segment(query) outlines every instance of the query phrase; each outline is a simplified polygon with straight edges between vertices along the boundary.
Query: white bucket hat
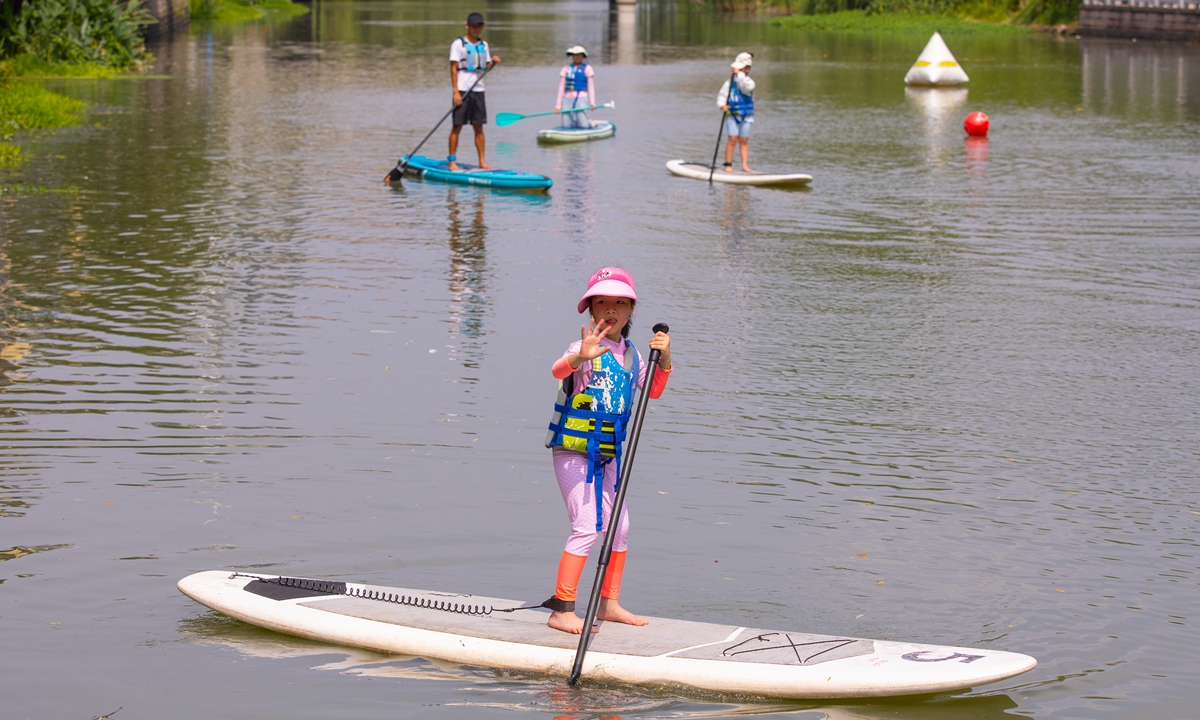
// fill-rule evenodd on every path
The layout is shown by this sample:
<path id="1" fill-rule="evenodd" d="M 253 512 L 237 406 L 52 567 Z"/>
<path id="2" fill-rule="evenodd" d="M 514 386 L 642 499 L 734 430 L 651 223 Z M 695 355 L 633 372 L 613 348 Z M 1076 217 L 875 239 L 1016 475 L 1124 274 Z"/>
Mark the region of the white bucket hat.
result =
<path id="1" fill-rule="evenodd" d="M 753 56 L 751 53 L 743 52 L 737 55 L 732 65 L 734 68 L 741 69 L 752 66 Z"/>
<path id="2" fill-rule="evenodd" d="M 567 49 L 566 54 L 569 55 L 581 54 L 587 57 L 587 51 L 583 46 L 579 45 L 575 45 Z"/>

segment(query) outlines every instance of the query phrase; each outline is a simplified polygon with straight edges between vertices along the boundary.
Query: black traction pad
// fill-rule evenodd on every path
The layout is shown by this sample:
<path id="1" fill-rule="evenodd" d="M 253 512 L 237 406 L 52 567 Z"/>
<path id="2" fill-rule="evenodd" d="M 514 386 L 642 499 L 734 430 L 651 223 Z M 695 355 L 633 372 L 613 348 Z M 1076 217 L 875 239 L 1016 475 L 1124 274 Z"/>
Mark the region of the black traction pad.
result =
<path id="1" fill-rule="evenodd" d="M 346 584 L 342 582 L 310 581 L 303 584 L 307 587 L 297 587 L 281 584 L 276 580 L 259 580 L 251 581 L 244 587 L 245 591 L 277 601 L 302 598 L 345 594 Z"/>

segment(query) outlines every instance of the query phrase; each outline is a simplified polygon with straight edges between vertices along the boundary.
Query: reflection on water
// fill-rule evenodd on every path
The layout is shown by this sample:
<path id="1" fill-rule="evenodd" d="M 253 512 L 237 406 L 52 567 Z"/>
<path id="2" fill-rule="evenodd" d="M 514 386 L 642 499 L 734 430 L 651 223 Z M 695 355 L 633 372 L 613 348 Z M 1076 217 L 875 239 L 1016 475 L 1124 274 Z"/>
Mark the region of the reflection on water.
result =
<path id="1" fill-rule="evenodd" d="M 28 555 L 69 547 L 66 543 L 56 545 L 28 546 L 17 546 L 4 550 L 0 550 L 0 562 L 17 559 Z"/>
<path id="2" fill-rule="evenodd" d="M 595 154 L 607 148 L 594 148 L 592 142 L 548 146 L 547 151 L 554 154 L 554 175 L 556 182 L 554 192 L 558 200 L 554 206 L 558 215 L 565 224 L 565 233 L 572 243 L 590 243 L 602 236 L 602 227 L 598 214 L 598 196 L 600 189 L 597 182 Z M 593 142 L 604 143 L 613 143 L 612 138 Z"/>
<path id="3" fill-rule="evenodd" d="M 606 59 L 609 64 L 628 65 L 637 63 L 639 58 L 638 23 L 638 5 L 615 5 L 610 13 L 608 30 L 610 42 L 605 45 L 608 52 Z"/>
<path id="4" fill-rule="evenodd" d="M 976 200 L 984 200 L 987 196 L 987 175 L 989 152 L 989 139 L 985 136 L 966 136 L 963 141 L 964 151 L 964 161 L 966 166 L 969 183 L 971 197 Z M 979 207 L 980 203 L 971 203 L 972 207 Z"/>
<path id="5" fill-rule="evenodd" d="M 487 288 L 488 273 L 486 247 L 487 229 L 484 219 L 485 192 L 452 187 L 447 189 L 448 233 L 450 253 L 449 288 L 451 300 L 450 316 L 451 336 L 460 335 L 466 339 L 459 348 L 463 367 L 478 368 L 482 360 L 482 338 L 485 333 L 484 320 L 488 305 Z"/>
<path id="6" fill-rule="evenodd" d="M 1159 118 L 1166 119 L 1188 119 L 1200 115 L 1200 49 L 1189 43 L 1133 43 L 1108 40 L 1090 39 L 1080 43 L 1082 74 L 1082 103 L 1087 110 L 1137 119 Z"/>

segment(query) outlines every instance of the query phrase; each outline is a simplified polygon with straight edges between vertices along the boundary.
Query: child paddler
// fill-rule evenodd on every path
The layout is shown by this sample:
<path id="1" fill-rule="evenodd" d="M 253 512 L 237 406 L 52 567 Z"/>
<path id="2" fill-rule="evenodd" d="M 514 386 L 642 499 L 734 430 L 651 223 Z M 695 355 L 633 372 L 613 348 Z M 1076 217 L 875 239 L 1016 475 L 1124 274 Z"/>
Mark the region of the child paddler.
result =
<path id="1" fill-rule="evenodd" d="M 723 85 L 718 95 L 717 104 L 726 114 L 726 132 L 728 136 L 724 167 L 724 172 L 732 172 L 735 147 L 740 147 L 741 171 L 748 173 L 752 171 L 748 164 L 748 142 L 751 124 L 754 119 L 754 109 L 753 92 L 756 86 L 755 81 L 749 77 L 753 57 L 752 53 L 744 52 L 737 55 L 731 66 L 733 84 L 727 80 Z"/>
<path id="2" fill-rule="evenodd" d="M 563 384 L 546 444 L 552 448 L 555 473 L 573 529 L 559 563 L 555 595 L 543 605 L 552 610 L 548 626 L 570 633 L 581 634 L 584 621 L 574 613 L 579 579 L 589 551 L 611 521 L 626 428 L 634 406 L 635 389 L 644 386 L 647 369 L 634 345 L 627 339 L 637 298 L 632 276 L 621 268 L 605 267 L 593 274 L 577 307 L 579 313 L 590 311 L 591 318 L 581 329 L 581 336 L 552 367 L 552 375 Z M 619 606 L 618 599 L 627 550 L 628 512 L 623 507 L 603 585 L 597 619 L 642 626 L 649 622 Z M 659 369 L 649 390 L 651 398 L 660 398 L 672 369 L 669 335 L 657 332 L 648 345 L 660 351 Z"/>
<path id="3" fill-rule="evenodd" d="M 564 100 L 567 110 L 585 106 L 593 111 L 596 107 L 595 100 L 594 69 L 586 62 L 587 54 L 586 49 L 578 44 L 566 50 L 566 54 L 572 60 L 560 72 L 560 80 L 555 108 L 555 113 L 561 113 L 564 108 Z M 562 128 L 592 128 L 592 123 L 584 111 L 563 113 Z"/>
<path id="4" fill-rule="evenodd" d="M 449 57 L 454 109 L 452 117 L 452 128 L 449 135 L 448 164 L 450 170 L 459 170 L 456 156 L 461 128 L 468 123 L 473 127 L 479 168 L 490 169 L 485 158 L 485 138 L 483 126 L 487 121 L 487 114 L 483 81 L 477 82 L 484 71 L 492 65 L 500 63 L 501 57 L 491 54 L 488 44 L 480 38 L 486 24 L 481 13 L 470 13 L 465 23 L 466 35 L 456 39 L 452 44 Z"/>

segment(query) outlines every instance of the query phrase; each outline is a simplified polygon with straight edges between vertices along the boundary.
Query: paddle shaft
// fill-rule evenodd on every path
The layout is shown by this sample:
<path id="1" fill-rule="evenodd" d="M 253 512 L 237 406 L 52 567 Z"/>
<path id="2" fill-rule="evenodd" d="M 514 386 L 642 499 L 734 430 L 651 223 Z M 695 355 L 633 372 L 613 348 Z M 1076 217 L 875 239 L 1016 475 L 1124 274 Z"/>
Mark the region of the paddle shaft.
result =
<path id="1" fill-rule="evenodd" d="M 628 445 L 618 477 L 619 481 L 602 548 L 598 559 L 595 579 L 592 586 L 576 656 L 568 684 L 574 686 L 580 677 L 584 660 L 592 634 L 591 629 L 596 617 L 604 578 L 608 566 L 624 500 L 645 414 L 648 406 L 649 394 L 661 355 L 660 350 L 652 349 L 649 355 L 649 362 L 646 380 L 638 400 L 629 434 Z M 652 328 L 655 333 L 669 333 L 669 327 L 664 323 L 658 323 Z M 602 482 L 602 478 L 595 481 Z"/>
<path id="2" fill-rule="evenodd" d="M 587 106 L 583 106 L 555 111 L 548 111 L 523 115 L 516 113 L 501 113 L 497 115 L 497 126 L 506 126 L 524 119 L 552 115 L 559 113 L 563 114 L 588 111 L 590 108 Z M 616 107 L 614 102 L 604 104 L 595 106 L 595 109 L 610 108 Z"/>
<path id="3" fill-rule="evenodd" d="M 453 106 L 438 122 L 433 128 L 412 151 L 402 158 L 397 167 L 389 176 L 389 181 L 394 174 L 397 178 L 402 174 L 408 163 L 408 160 L 414 156 L 419 150 L 439 128 L 442 123 L 456 110 L 458 106 Z M 481 73 L 463 96 L 465 104 L 467 95 L 473 90 L 488 72 L 495 67 L 494 63 L 490 65 Z"/>
<path id="4" fill-rule="evenodd" d="M 710 169 L 709 184 L 711 185 L 713 181 L 713 177 L 719 152 L 721 139 L 723 134 L 725 123 L 725 119 L 728 113 L 723 110 L 721 123 Z M 731 73 L 730 80 L 730 89 L 727 95 L 727 103 L 728 101 L 728 94 L 732 92 L 734 83 L 736 82 L 736 73 Z"/>

